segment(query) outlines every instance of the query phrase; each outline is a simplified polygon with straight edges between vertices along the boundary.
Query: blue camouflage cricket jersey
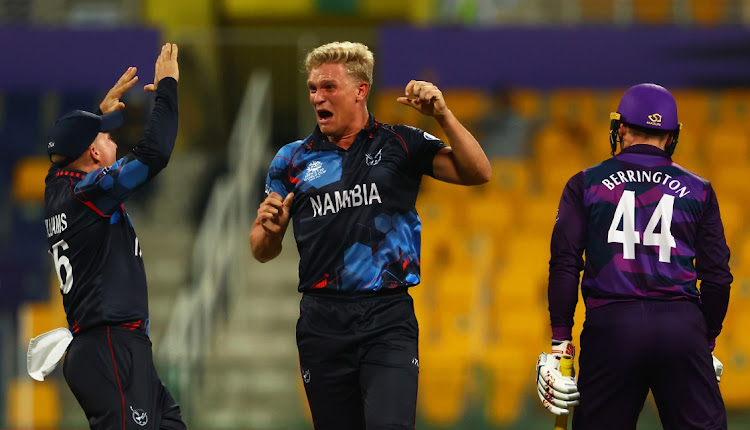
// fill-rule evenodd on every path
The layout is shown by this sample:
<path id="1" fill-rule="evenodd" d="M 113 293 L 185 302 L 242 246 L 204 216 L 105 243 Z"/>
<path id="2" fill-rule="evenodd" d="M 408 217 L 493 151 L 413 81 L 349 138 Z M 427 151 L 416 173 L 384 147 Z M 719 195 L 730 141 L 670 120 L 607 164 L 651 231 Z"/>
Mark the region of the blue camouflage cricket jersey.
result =
<path id="1" fill-rule="evenodd" d="M 435 154 L 446 145 L 440 140 L 421 130 L 409 126 L 381 124 L 370 115 L 368 126 L 359 133 L 347 151 L 328 141 L 318 128 L 309 137 L 283 146 L 273 159 L 266 179 L 266 195 L 273 191 L 284 197 L 292 191 L 295 195 L 291 209 L 294 234 L 300 256 L 299 271 L 299 292 L 323 289 L 348 293 L 417 285 L 420 280 L 420 262 L 421 224 L 415 206 L 422 175 L 432 175 L 432 165 Z"/>

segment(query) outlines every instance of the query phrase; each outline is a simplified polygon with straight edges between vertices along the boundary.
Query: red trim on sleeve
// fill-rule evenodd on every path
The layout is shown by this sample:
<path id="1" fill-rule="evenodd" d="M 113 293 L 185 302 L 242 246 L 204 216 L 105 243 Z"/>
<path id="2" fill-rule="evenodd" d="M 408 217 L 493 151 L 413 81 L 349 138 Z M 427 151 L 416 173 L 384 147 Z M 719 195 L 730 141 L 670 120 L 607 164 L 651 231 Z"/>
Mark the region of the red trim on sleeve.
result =
<path id="1" fill-rule="evenodd" d="M 78 201 L 87 206 L 97 213 L 99 215 L 106 218 L 110 218 L 111 216 L 112 215 L 107 215 L 105 214 L 95 206 L 95 204 L 87 200 L 83 200 L 78 197 L 74 191 L 73 186 L 74 188 L 74 183 L 72 178 L 70 178 L 70 189 L 71 193 Z"/>
<path id="2" fill-rule="evenodd" d="M 401 140 L 406 152 L 408 158 L 409 154 L 409 151 L 404 139 L 401 135 L 394 130 L 391 130 L 386 128 L 386 129 L 394 134 Z"/>

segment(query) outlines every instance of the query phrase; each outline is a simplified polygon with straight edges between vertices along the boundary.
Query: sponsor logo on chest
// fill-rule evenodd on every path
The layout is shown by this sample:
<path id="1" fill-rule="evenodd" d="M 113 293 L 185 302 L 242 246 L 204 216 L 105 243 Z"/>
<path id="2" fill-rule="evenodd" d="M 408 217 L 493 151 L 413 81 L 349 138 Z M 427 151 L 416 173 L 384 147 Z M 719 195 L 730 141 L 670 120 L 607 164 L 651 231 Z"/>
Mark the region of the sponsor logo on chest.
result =
<path id="1" fill-rule="evenodd" d="M 305 181 L 312 181 L 320 177 L 327 172 L 323 166 L 322 162 L 318 161 L 312 161 L 307 165 L 303 179 Z"/>

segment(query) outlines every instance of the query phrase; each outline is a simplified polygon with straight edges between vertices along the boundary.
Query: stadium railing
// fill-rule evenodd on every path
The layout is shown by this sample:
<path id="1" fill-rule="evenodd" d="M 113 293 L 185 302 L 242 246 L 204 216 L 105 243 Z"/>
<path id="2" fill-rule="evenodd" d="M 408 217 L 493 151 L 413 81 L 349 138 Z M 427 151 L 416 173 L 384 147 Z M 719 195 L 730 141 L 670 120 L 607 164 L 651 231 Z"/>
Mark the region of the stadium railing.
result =
<path id="1" fill-rule="evenodd" d="M 271 76 L 266 70 L 256 70 L 250 75 L 230 137 L 228 156 L 229 172 L 214 183 L 209 199 L 209 203 L 194 244 L 191 273 L 193 285 L 177 297 L 162 342 L 155 348 L 157 361 L 177 398 L 184 406 L 183 411 L 193 410 L 190 392 L 197 392 L 200 385 L 199 371 L 212 344 L 212 334 L 218 316 L 225 313 L 230 290 L 234 286 L 246 285 L 249 281 L 247 269 L 247 235 L 251 222 L 251 210 L 255 204 L 257 184 L 262 169 L 269 158 L 266 154 L 270 137 L 271 93 Z"/>

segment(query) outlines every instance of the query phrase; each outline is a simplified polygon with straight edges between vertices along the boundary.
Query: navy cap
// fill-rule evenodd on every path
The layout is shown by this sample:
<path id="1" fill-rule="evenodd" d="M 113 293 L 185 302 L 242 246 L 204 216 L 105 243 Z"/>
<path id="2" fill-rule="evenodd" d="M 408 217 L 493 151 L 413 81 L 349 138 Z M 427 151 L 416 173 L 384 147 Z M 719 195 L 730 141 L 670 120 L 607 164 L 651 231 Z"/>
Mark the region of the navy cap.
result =
<path id="1" fill-rule="evenodd" d="M 55 164 L 59 166 L 66 165 L 80 157 L 94 141 L 99 132 L 106 132 L 117 128 L 123 124 L 123 117 L 120 111 L 114 111 L 105 115 L 97 115 L 86 111 L 76 110 L 65 114 L 56 121 L 49 133 L 49 142 L 47 146 L 48 155 L 57 154 L 65 156 L 65 160 Z"/>

